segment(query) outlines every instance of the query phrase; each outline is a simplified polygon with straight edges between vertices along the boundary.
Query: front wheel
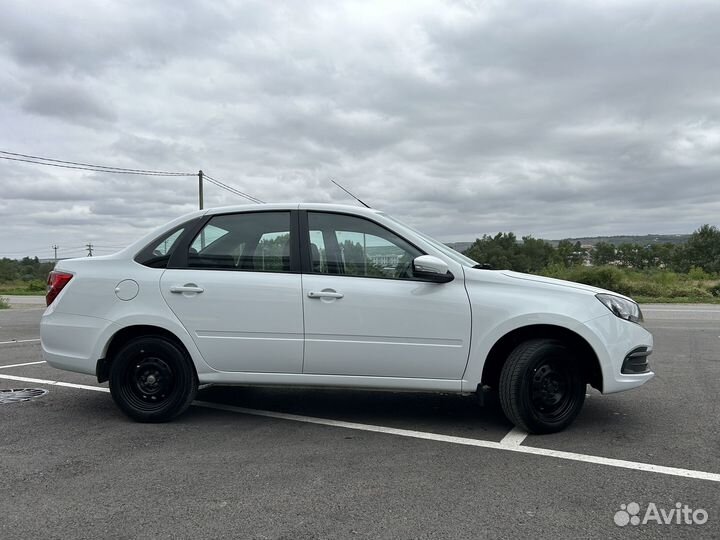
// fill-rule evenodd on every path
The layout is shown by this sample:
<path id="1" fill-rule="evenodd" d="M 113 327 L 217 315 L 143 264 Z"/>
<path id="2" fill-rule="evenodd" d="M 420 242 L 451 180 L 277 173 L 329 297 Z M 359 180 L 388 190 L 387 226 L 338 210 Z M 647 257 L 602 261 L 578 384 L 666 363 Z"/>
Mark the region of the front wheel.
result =
<path id="1" fill-rule="evenodd" d="M 520 428 L 530 433 L 540 434 L 558 432 L 571 424 L 579 413 L 584 403 L 586 386 L 578 361 L 570 349 L 557 340 L 537 339 L 522 343 L 510 354 L 501 372 L 499 388 L 499 395 L 502 408 L 508 419 Z"/>
<path id="2" fill-rule="evenodd" d="M 190 358 L 173 342 L 161 337 L 151 336 L 143 336 L 129 341 L 114 355 L 110 369 L 109 384 L 112 397 L 118 407 L 129 417 L 140 422 L 166 422 L 185 411 L 189 407 L 197 392 L 198 380 Z"/>

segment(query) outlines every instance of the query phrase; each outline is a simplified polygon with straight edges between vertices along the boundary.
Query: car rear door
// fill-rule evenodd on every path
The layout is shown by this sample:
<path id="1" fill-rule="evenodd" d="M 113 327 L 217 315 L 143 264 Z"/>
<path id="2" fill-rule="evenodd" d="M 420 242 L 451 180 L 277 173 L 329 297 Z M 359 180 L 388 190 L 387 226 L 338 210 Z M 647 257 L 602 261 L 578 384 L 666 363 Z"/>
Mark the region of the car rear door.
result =
<path id="1" fill-rule="evenodd" d="M 217 370 L 235 372 L 298 373 L 302 371 L 303 349 L 303 321 L 301 279 L 297 240 L 297 211 L 263 211 L 221 214 L 210 217 L 191 241 L 179 247 L 184 252 L 174 253 L 160 283 L 163 297 L 190 334 L 207 363 Z"/>

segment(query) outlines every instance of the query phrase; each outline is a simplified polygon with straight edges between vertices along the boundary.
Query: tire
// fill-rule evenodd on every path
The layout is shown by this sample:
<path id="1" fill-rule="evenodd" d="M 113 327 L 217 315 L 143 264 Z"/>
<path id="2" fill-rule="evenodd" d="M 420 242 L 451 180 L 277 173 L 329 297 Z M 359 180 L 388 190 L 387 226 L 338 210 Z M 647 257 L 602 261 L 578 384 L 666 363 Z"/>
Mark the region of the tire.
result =
<path id="1" fill-rule="evenodd" d="M 541 434 L 559 432 L 572 423 L 579 413 L 585 400 L 586 383 L 578 361 L 573 352 L 559 341 L 547 339 L 536 339 L 522 343 L 510 354 L 501 371 L 499 387 L 499 396 L 502 409 L 508 419 L 518 427 L 530 433 Z"/>
<path id="2" fill-rule="evenodd" d="M 187 410 L 197 393 L 198 381 L 194 366 L 187 353 L 170 340 L 157 336 L 144 336 L 133 339 L 125 344 L 113 357 L 110 369 L 109 384 L 112 397 L 117 406 L 129 417 L 140 422 L 167 422 Z"/>

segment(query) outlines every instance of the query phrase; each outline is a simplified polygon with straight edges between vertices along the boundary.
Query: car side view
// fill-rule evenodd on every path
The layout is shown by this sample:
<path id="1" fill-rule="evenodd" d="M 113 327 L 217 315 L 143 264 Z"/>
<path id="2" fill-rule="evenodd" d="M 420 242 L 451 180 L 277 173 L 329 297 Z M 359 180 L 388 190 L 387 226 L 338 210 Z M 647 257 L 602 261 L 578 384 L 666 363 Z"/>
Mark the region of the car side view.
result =
<path id="1" fill-rule="evenodd" d="M 554 433 L 571 424 L 583 407 L 587 383 L 606 394 L 636 388 L 654 377 L 646 362 L 653 348 L 653 337 L 640 325 L 643 316 L 637 303 L 621 295 L 585 285 L 507 271 L 483 269 L 479 264 L 376 209 L 320 204 L 260 204 L 198 211 L 175 220 L 113 255 L 60 261 L 48 279 L 47 308 L 40 323 L 43 356 L 53 367 L 96 376 L 99 382 L 108 381 L 113 400 L 128 417 L 144 422 L 166 422 L 189 408 L 200 385 L 293 385 L 472 394 L 497 391 L 504 414 L 518 427 L 531 433 Z"/>

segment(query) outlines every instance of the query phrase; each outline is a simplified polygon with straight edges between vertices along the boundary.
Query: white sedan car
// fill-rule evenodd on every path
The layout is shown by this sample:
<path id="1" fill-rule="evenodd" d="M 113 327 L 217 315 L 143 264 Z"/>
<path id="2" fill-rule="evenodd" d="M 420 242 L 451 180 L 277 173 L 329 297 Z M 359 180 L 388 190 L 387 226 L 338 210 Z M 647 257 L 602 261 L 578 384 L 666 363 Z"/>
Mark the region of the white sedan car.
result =
<path id="1" fill-rule="evenodd" d="M 53 367 L 97 376 L 98 382 L 108 381 L 114 402 L 132 419 L 147 422 L 167 421 L 189 408 L 200 384 L 237 385 L 295 385 L 471 394 L 496 389 L 504 412 L 512 423 L 531 433 L 550 433 L 566 428 L 582 409 L 587 383 L 607 394 L 637 387 L 654 377 L 646 362 L 654 341 L 643 327 L 640 307 L 628 297 L 584 285 L 507 271 L 485 270 L 474 261 L 379 211 L 357 207 L 316 204 L 265 204 L 198 211 L 173 221 L 114 255 L 61 261 L 49 277 L 46 309 L 40 326 L 44 357 Z"/>

